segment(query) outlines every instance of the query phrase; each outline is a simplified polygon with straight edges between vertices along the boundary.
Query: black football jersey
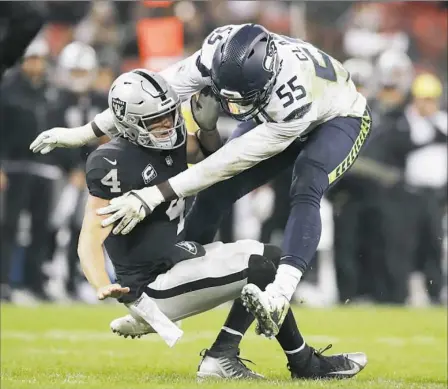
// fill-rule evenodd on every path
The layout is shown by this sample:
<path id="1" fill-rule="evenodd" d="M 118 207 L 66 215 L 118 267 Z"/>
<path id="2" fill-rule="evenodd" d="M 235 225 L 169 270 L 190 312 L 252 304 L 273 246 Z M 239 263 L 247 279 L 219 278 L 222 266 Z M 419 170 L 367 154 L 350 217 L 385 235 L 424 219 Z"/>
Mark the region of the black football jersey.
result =
<path id="1" fill-rule="evenodd" d="M 116 138 L 99 147 L 89 155 L 86 165 L 86 176 L 88 188 L 91 195 L 105 199 L 111 199 L 127 192 L 158 184 L 187 169 L 186 150 L 186 144 L 174 150 L 161 151 L 138 146 L 122 138 Z M 185 199 L 181 199 L 161 204 L 155 209 L 153 213 L 137 225 L 129 235 L 115 235 L 111 233 L 105 242 L 107 252 L 115 268 L 118 280 L 123 285 L 131 287 L 131 293 L 134 285 L 147 281 L 155 274 L 159 274 L 168 270 L 175 262 L 172 256 L 173 249 L 176 243 L 184 240 Z"/>

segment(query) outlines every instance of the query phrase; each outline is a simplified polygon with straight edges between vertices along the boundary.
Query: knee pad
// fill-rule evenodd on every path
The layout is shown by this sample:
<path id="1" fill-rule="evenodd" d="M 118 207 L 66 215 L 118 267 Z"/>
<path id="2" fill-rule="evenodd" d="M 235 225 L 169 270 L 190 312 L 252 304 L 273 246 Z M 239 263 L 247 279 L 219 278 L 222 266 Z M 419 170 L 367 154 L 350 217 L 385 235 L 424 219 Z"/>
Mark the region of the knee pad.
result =
<path id="1" fill-rule="evenodd" d="M 270 244 L 264 244 L 264 249 L 263 256 L 272 262 L 277 269 L 282 255 L 282 250 L 277 246 Z"/>
<path id="2" fill-rule="evenodd" d="M 263 256 L 259 255 L 251 255 L 249 259 L 248 274 L 248 283 L 252 283 L 258 286 L 263 291 L 266 287 L 266 286 L 274 280 L 276 272 L 276 268 L 272 261 Z"/>

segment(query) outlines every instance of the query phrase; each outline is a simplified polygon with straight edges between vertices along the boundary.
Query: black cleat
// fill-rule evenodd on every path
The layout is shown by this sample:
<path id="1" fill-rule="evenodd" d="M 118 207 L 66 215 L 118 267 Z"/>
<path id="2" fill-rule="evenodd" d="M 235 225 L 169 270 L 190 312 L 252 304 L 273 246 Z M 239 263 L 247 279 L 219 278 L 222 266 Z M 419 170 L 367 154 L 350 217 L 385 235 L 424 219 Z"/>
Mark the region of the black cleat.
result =
<path id="1" fill-rule="evenodd" d="M 363 353 L 359 352 L 340 354 L 325 356 L 322 354 L 333 346 L 331 344 L 320 351 L 306 345 L 305 349 L 289 357 L 289 362 L 287 366 L 291 373 L 292 379 L 344 379 L 353 377 L 361 371 L 367 364 L 367 356 Z"/>

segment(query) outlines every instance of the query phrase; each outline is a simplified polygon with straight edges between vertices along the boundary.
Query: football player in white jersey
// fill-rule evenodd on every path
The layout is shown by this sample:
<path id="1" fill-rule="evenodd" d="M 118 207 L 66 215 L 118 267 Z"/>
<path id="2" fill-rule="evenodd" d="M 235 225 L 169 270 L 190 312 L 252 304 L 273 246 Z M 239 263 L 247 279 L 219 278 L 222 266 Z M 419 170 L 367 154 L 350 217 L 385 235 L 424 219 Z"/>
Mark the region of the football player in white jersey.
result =
<path id="1" fill-rule="evenodd" d="M 224 111 L 242 123 L 225 146 L 200 163 L 159 185 L 132 192 L 138 196 L 127 194 L 111 201 L 111 205 L 98 211 L 102 214 L 113 214 L 103 222 L 105 227 L 120 220 L 113 232 L 127 234 L 156 207 L 163 202 L 200 193 L 190 216 L 191 239 L 202 243 L 213 238 L 221 216 L 236 200 L 271 179 L 286 167 L 294 165 L 291 189 L 291 209 L 284 236 L 282 260 L 273 283 L 263 291 L 249 283 L 243 290 L 242 299 L 258 321 L 258 332 L 270 337 L 277 334 L 289 308 L 289 303 L 303 274 L 314 255 L 318 245 L 321 231 L 320 202 L 326 190 L 340 178 L 354 162 L 370 133 L 371 119 L 366 100 L 357 90 L 348 73 L 338 61 L 306 42 L 271 33 L 258 24 L 228 25 L 214 30 L 205 40 L 201 49 L 191 56 L 165 70 L 162 74 L 184 100 L 206 86 L 211 86 Z M 76 147 L 95 136 L 111 133 L 113 127 L 112 112 L 104 111 L 90 124 L 75 130 L 58 128 L 44 132 L 31 146 L 36 151 L 47 152 L 56 147 Z M 195 118 L 203 129 L 210 125 L 205 114 Z"/>

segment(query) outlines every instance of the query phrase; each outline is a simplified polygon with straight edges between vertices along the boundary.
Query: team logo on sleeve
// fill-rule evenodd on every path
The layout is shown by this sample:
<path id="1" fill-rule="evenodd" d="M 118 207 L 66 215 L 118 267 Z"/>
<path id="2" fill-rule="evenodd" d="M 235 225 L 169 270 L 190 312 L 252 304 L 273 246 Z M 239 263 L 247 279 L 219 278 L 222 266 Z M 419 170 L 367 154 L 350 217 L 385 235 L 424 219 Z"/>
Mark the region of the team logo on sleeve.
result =
<path id="1" fill-rule="evenodd" d="M 266 71 L 270 72 L 273 71 L 275 65 L 277 49 L 273 40 L 271 38 L 266 48 L 266 53 L 265 57 L 263 61 L 263 67 Z"/>
<path id="2" fill-rule="evenodd" d="M 145 184 L 148 184 L 157 177 L 157 173 L 153 166 L 150 164 L 148 164 L 142 173 L 143 181 L 144 179 Z"/>
<path id="3" fill-rule="evenodd" d="M 183 241 L 176 244 L 176 246 L 180 248 L 185 250 L 193 255 L 196 255 L 197 253 L 197 248 L 195 244 L 191 242 L 185 241 Z"/>
<path id="4" fill-rule="evenodd" d="M 112 98 L 112 107 L 114 114 L 119 121 L 123 120 L 125 116 L 127 107 L 127 103 L 118 98 Z"/>

